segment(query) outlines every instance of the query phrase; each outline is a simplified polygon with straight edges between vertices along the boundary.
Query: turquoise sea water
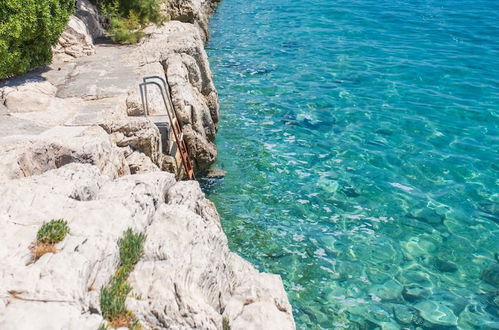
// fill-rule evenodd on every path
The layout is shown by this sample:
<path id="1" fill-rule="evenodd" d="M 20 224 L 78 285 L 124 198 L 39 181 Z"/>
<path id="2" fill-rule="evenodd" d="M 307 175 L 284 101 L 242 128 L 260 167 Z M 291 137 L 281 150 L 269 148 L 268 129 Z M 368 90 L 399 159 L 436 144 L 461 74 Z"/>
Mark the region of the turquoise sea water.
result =
<path id="1" fill-rule="evenodd" d="M 217 206 L 232 249 L 255 264 L 261 270 L 282 275 L 299 328 L 308 329 L 499 329 L 499 1 L 493 0 L 224 0 L 211 21 L 212 38 L 208 50 L 221 102 L 221 122 L 217 142 L 220 157 L 216 166 L 228 172 L 223 180 L 204 180 L 204 189 Z"/>

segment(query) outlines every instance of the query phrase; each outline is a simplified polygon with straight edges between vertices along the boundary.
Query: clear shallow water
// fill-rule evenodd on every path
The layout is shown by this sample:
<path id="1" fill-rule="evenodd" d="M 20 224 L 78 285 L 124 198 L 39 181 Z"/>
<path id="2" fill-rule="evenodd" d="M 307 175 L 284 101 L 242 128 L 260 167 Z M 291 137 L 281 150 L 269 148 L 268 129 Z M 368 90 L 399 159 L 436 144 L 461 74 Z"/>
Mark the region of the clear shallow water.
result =
<path id="1" fill-rule="evenodd" d="M 257 265 L 260 270 L 282 274 L 299 328 L 314 329 L 375 329 L 419 328 L 499 329 L 499 276 L 498 263 L 499 236 L 499 2 L 490 0 L 417 0 L 413 1 L 363 0 L 224 0 L 211 21 L 212 38 L 208 50 L 221 100 L 221 122 L 217 142 L 220 157 L 217 166 L 229 172 L 222 181 L 204 181 L 207 196 L 217 204 L 232 249 Z"/>

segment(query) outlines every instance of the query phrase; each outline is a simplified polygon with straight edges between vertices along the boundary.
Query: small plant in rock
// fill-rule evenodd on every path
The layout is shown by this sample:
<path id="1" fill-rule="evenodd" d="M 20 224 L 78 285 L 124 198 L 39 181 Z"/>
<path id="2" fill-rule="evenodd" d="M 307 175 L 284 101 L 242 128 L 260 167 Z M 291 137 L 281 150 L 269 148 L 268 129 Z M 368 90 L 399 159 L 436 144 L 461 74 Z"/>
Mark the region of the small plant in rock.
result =
<path id="1" fill-rule="evenodd" d="M 63 240 L 68 232 L 69 234 L 69 229 L 68 225 L 66 221 L 62 219 L 58 219 L 56 220 L 52 220 L 47 223 L 44 223 L 37 233 L 37 242 L 48 244 L 54 244 L 58 243 Z"/>
<path id="2" fill-rule="evenodd" d="M 110 322 L 110 326 L 115 328 L 122 327 L 128 327 L 131 329 L 141 329 L 140 325 L 131 312 L 126 309 L 126 299 L 132 288 L 127 282 L 128 277 L 135 265 L 139 260 L 142 253 L 146 236 L 141 233 L 135 233 L 129 228 L 118 241 L 120 263 L 118 268 L 108 284 L 101 289 L 100 298 L 100 304 L 103 317 Z"/>
<path id="3" fill-rule="evenodd" d="M 32 253 L 35 261 L 39 259 L 42 256 L 47 253 L 55 253 L 56 249 L 55 244 L 61 242 L 69 232 L 69 228 L 67 222 L 62 219 L 55 219 L 43 224 L 37 233 L 36 241 L 32 249 Z"/>
<path id="4" fill-rule="evenodd" d="M 226 316 L 224 316 L 222 320 L 222 329 L 225 330 L 231 330 L 231 329 L 228 317 Z"/>
<path id="5" fill-rule="evenodd" d="M 101 289 L 100 303 L 103 317 L 111 322 L 113 327 L 126 326 L 133 320 L 133 316 L 127 311 L 125 302 L 127 296 L 131 290 L 130 285 L 125 280 L 113 277 L 108 285 Z"/>
<path id="6" fill-rule="evenodd" d="M 100 324 L 97 330 L 107 330 L 109 329 L 107 325 L 103 323 L 101 324 Z"/>
<path id="7" fill-rule="evenodd" d="M 134 233 L 129 227 L 125 232 L 122 238 L 119 239 L 118 242 L 120 258 L 120 266 L 134 266 L 139 260 L 142 253 L 145 240 L 146 236 L 142 233 Z"/>

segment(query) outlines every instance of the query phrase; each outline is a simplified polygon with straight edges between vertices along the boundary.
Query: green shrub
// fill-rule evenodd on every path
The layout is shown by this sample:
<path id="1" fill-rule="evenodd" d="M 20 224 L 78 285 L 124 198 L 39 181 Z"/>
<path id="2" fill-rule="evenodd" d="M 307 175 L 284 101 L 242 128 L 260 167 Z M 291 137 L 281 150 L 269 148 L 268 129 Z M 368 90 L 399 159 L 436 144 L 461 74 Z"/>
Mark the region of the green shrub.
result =
<path id="1" fill-rule="evenodd" d="M 75 0 L 0 0 L 0 78 L 4 78 L 25 72 L 34 67 L 50 63 L 52 56 L 51 47 L 57 43 L 59 37 L 66 25 L 69 17 L 75 10 Z"/>
<path id="2" fill-rule="evenodd" d="M 143 33 L 138 22 L 136 15 L 133 13 L 131 13 L 130 17 L 125 19 L 118 17 L 114 17 L 110 18 L 110 29 L 108 30 L 114 41 L 124 44 L 133 44 L 138 42 L 143 35 Z"/>
<path id="3" fill-rule="evenodd" d="M 153 23 L 158 24 L 164 21 L 165 17 L 161 14 L 160 5 L 166 0 L 95 0 L 94 2 L 102 13 L 107 17 L 108 23 L 108 31 L 112 39 L 116 42 L 127 44 L 136 43 L 143 36 L 142 29 L 148 24 Z"/>
<path id="4" fill-rule="evenodd" d="M 54 244 L 58 243 L 63 240 L 67 233 L 69 233 L 69 228 L 66 221 L 62 219 L 58 219 L 56 220 L 52 220 L 47 223 L 44 223 L 38 231 L 37 234 L 37 243 L 48 244 Z"/>

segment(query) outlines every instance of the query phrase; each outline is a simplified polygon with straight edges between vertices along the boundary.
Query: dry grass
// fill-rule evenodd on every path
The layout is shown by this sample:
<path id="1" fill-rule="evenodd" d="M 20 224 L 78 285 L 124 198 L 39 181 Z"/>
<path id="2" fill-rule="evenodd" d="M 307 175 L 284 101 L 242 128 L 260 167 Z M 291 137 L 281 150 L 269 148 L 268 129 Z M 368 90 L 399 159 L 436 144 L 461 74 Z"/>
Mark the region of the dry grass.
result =
<path id="1" fill-rule="evenodd" d="M 32 255 L 35 262 L 45 254 L 48 253 L 56 253 L 57 251 L 55 244 L 38 242 L 34 244 L 34 245 L 31 249 Z"/>
<path id="2" fill-rule="evenodd" d="M 122 327 L 131 328 L 135 321 L 133 315 L 130 313 L 124 313 L 126 314 L 121 314 L 114 319 L 109 322 L 109 326 L 113 328 L 120 328 Z"/>
<path id="3" fill-rule="evenodd" d="M 36 241 L 31 247 L 31 251 L 33 259 L 33 262 L 35 262 L 45 254 L 48 253 L 57 253 L 56 244 L 62 241 L 66 236 L 69 232 L 69 228 L 67 222 L 63 219 L 53 219 L 48 222 L 44 222 L 37 232 Z"/>

